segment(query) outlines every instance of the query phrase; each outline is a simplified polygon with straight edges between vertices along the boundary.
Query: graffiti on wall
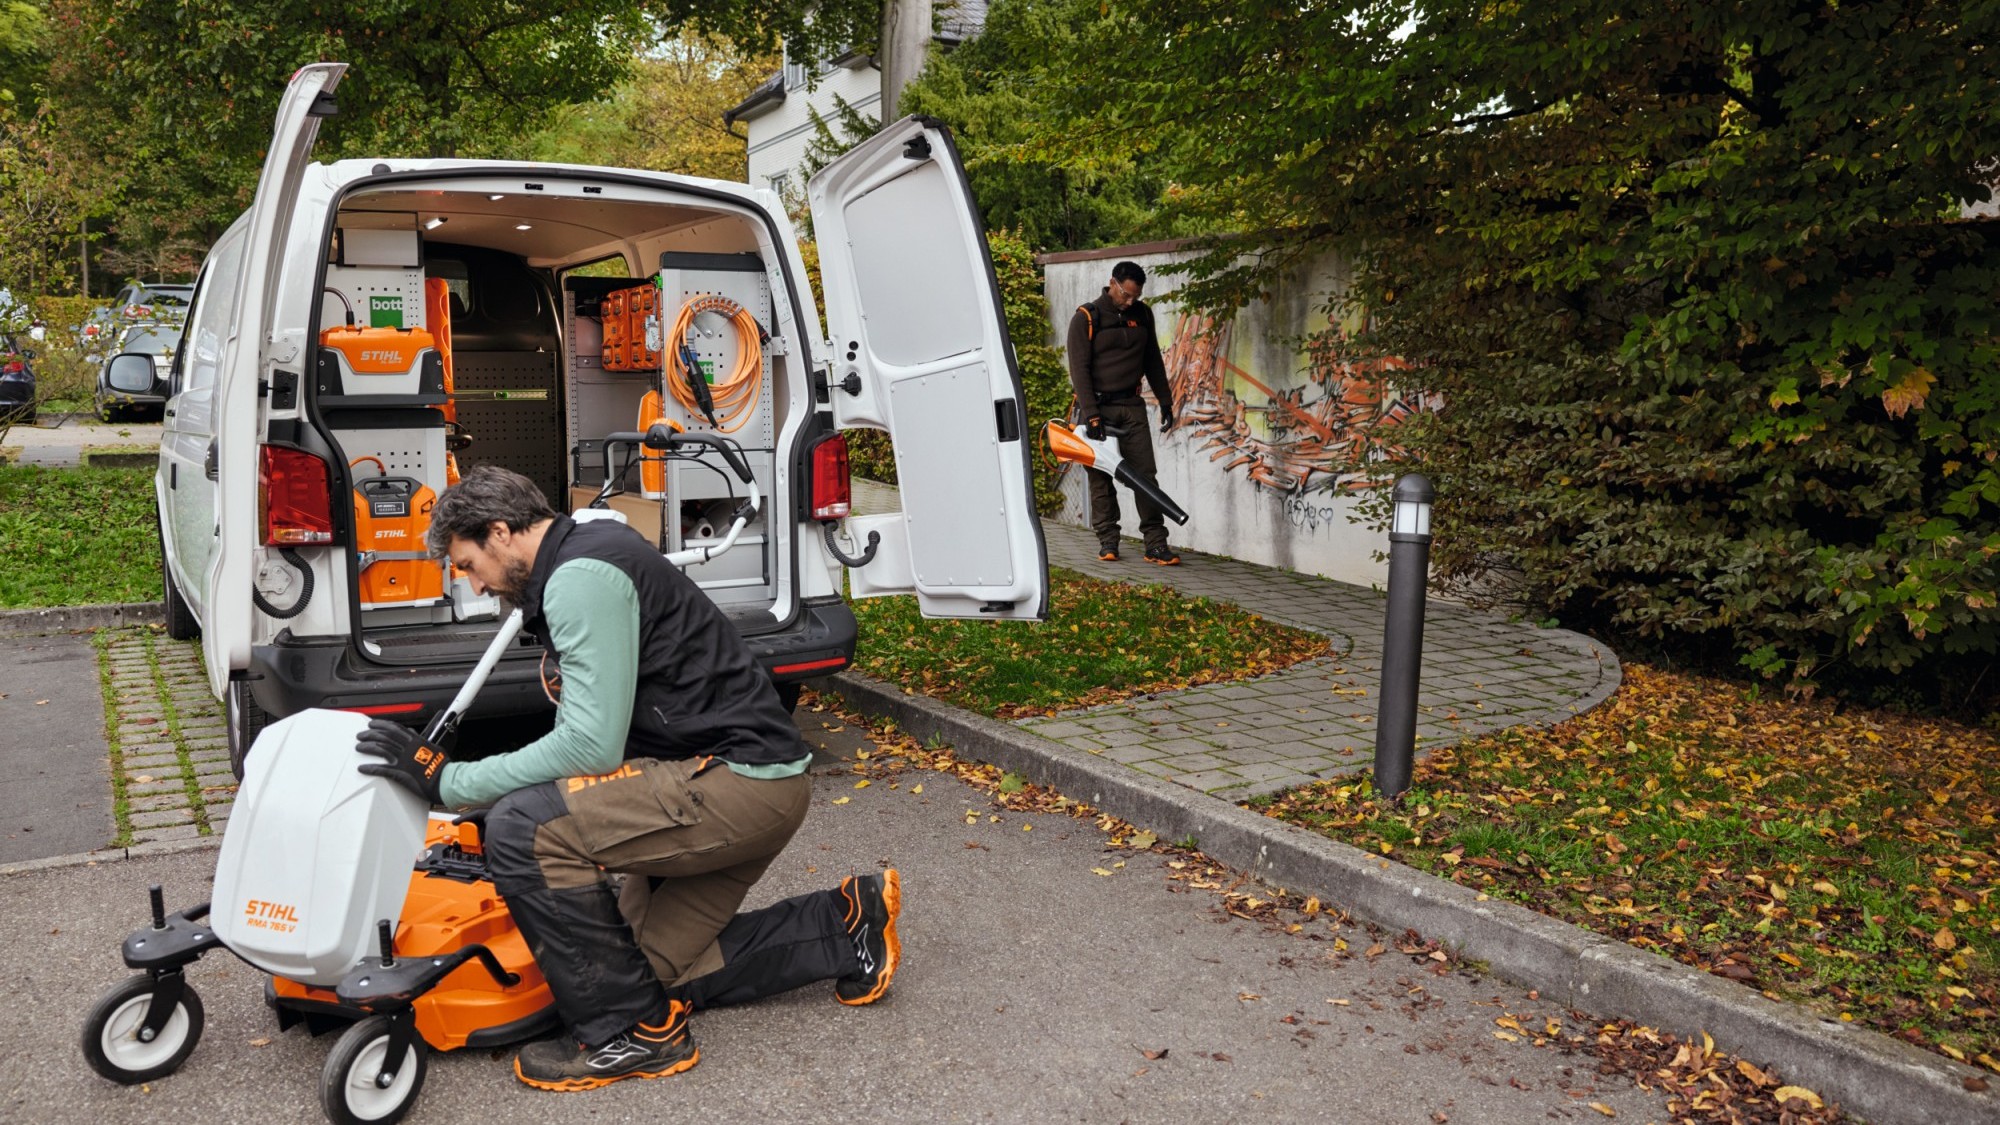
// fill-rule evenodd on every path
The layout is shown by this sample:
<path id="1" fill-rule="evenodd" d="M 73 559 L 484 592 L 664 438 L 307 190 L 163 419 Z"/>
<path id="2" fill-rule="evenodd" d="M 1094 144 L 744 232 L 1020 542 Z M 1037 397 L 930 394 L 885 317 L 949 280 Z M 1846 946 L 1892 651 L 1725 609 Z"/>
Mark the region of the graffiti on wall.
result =
<path id="1" fill-rule="evenodd" d="M 1357 488 L 1356 468 L 1377 459 L 1390 443 L 1394 426 L 1421 406 L 1386 389 L 1384 375 L 1404 365 L 1398 360 L 1357 361 L 1341 353 L 1345 334 L 1337 330 L 1317 335 L 1302 356 L 1303 375 L 1254 372 L 1234 358 L 1251 350 L 1235 346 L 1231 327 L 1198 314 L 1179 313 L 1163 352 L 1181 431 L 1225 473 L 1241 472 L 1255 486 L 1293 495 L 1286 512 L 1294 525 L 1315 530 L 1331 520 L 1332 509 L 1310 501 L 1310 494 Z"/>

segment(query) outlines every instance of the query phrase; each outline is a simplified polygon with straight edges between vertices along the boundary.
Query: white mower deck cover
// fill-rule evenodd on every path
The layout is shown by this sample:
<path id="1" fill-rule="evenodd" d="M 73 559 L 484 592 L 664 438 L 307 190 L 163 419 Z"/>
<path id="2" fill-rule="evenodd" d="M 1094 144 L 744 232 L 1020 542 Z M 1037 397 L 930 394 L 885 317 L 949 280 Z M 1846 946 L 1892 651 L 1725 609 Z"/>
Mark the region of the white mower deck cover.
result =
<path id="1" fill-rule="evenodd" d="M 384 918 L 396 925 L 425 836 L 427 813 L 423 800 L 387 779 L 360 774 L 355 738 L 370 720 L 352 712 L 309 709 L 275 723 L 261 733 L 246 761 L 246 773 L 225 831 L 211 901 L 211 921 L 216 935 L 233 951 L 261 969 L 304 984 L 331 987 L 364 958 L 378 954 L 377 923 Z"/>

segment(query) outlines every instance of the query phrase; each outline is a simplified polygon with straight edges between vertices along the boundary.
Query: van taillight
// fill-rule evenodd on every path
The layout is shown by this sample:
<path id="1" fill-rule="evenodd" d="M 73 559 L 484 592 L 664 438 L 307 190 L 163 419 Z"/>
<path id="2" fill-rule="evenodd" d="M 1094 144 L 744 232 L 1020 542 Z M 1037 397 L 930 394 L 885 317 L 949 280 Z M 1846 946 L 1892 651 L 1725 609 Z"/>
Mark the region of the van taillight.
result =
<path id="1" fill-rule="evenodd" d="M 264 445 L 260 447 L 260 506 L 263 542 L 267 547 L 333 543 L 331 496 L 326 463 L 312 454 L 280 446 Z"/>
<path id="2" fill-rule="evenodd" d="M 820 441 L 811 451 L 811 498 L 813 519 L 836 520 L 847 517 L 851 510 L 851 485 L 848 446 L 844 434 L 834 434 Z"/>

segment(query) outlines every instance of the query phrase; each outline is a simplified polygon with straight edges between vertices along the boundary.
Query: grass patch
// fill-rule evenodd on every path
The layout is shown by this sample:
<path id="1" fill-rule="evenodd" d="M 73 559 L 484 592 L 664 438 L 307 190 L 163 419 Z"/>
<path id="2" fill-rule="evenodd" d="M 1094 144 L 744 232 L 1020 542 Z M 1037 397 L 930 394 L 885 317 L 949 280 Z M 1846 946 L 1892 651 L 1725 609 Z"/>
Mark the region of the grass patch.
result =
<path id="1" fill-rule="evenodd" d="M 1040 624 L 926 620 L 920 617 L 913 597 L 880 598 L 853 603 L 861 634 L 854 668 L 866 674 L 987 715 L 1008 719 L 1110 703 L 1140 694 L 1240 679 L 1277 670 L 1328 653 L 1327 637 L 1270 622 L 1232 606 L 1198 597 L 1190 598 L 1169 587 L 1107 582 L 1052 568 L 1050 620 Z"/>
<path id="2" fill-rule="evenodd" d="M 1727 681 L 1627 665 L 1624 684 L 1610 704 L 1555 728 L 1511 732 L 1430 751 L 1399 808 L 1378 800 L 1368 781 L 1316 784 L 1258 804 L 1266 813 L 1760 989 L 2000 1072 L 2000 865 L 1995 838 L 2000 816 L 2000 737 L 1976 728 L 1886 712 L 1843 712 L 1828 703 L 1770 701 Z"/>
<path id="3" fill-rule="evenodd" d="M 162 597 L 151 468 L 97 468 L 55 469 L 38 466 L 0 466 L 0 609 L 153 601 Z"/>

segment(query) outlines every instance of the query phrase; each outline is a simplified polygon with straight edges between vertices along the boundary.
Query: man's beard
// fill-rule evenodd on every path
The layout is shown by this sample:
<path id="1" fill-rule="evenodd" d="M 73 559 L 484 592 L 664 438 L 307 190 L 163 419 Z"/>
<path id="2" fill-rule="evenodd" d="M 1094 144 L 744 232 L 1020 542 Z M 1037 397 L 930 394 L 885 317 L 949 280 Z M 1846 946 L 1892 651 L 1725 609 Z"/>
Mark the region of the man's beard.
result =
<path id="1" fill-rule="evenodd" d="M 532 575 L 532 563 L 516 560 L 508 563 L 506 567 L 503 582 L 492 587 L 491 592 L 496 595 L 511 609 L 519 606 L 521 596 Z"/>

